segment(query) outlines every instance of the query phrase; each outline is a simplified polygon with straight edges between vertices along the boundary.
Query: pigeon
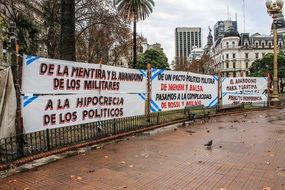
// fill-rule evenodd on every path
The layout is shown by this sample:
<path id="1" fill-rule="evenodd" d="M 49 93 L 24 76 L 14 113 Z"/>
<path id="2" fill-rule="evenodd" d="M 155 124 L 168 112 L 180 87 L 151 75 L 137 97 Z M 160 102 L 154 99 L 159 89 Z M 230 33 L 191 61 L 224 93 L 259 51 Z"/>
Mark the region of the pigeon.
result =
<path id="1" fill-rule="evenodd" d="M 211 148 L 211 147 L 213 143 L 213 141 L 211 140 L 207 143 L 203 145 L 207 147 L 207 148 Z"/>

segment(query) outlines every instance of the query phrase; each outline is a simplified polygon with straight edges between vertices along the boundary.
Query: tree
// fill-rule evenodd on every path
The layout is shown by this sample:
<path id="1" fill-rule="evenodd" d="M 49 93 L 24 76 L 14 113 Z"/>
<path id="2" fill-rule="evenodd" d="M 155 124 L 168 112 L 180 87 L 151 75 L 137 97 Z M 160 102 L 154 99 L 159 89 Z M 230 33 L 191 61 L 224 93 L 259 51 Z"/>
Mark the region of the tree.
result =
<path id="1" fill-rule="evenodd" d="M 273 64 L 274 56 L 272 53 L 268 53 L 261 59 L 254 61 L 249 69 L 250 71 L 250 76 L 255 77 L 264 77 L 268 74 L 266 73 L 269 72 L 271 76 L 271 82 L 273 78 L 273 69 L 274 71 Z M 283 80 L 285 77 L 285 66 L 284 64 L 285 60 L 285 56 L 283 52 L 279 52 L 278 57 L 278 76 L 280 83 L 280 87 L 281 92 L 283 92 L 285 81 Z"/>
<path id="2" fill-rule="evenodd" d="M 136 24 L 139 20 L 143 20 L 151 14 L 155 5 L 154 1 L 152 0 L 114 0 L 114 4 L 117 8 L 117 9 L 123 16 L 129 20 L 133 21 L 133 66 L 135 69 L 137 60 L 136 59 L 137 54 L 136 49 L 137 45 L 136 44 Z"/>
<path id="3" fill-rule="evenodd" d="M 138 63 L 135 68 L 142 69 L 146 69 L 147 64 L 151 64 L 152 68 L 163 69 L 169 69 L 168 60 L 166 56 L 163 52 L 164 51 L 158 50 L 152 48 L 147 50 L 143 54 L 139 55 L 138 59 Z"/>
<path id="4" fill-rule="evenodd" d="M 26 9 L 17 5 L 22 4 L 26 1 L 15 0 L 7 1 L 0 0 L 0 6 L 4 7 L 4 9 L 0 9 L 0 15 L 3 19 L 6 25 L 10 25 L 12 23 L 16 25 L 17 29 L 17 34 L 19 42 L 20 47 L 19 52 L 20 50 L 20 53 L 32 54 L 36 54 L 39 44 L 39 39 L 40 29 L 38 25 L 35 21 L 31 16 L 30 13 L 28 14 Z"/>
<path id="5" fill-rule="evenodd" d="M 273 62 L 274 56 L 272 53 L 268 53 L 261 59 L 254 61 L 249 69 L 250 71 L 250 76 L 257 77 L 265 77 L 268 71 L 270 72 L 271 76 L 273 76 Z M 285 78 L 285 67 L 284 62 L 285 60 L 285 56 L 283 52 L 280 52 L 278 55 L 278 78 Z"/>
<path id="6" fill-rule="evenodd" d="M 60 48 L 60 53 L 61 59 L 75 61 L 76 57 L 75 56 L 75 0 L 61 0 L 61 29 Z"/>
<path id="7" fill-rule="evenodd" d="M 132 44 L 131 39 L 131 35 L 130 22 L 117 12 L 113 4 L 113 0 L 75 0 L 75 36 L 76 60 L 83 62 L 91 62 L 96 63 L 102 59 L 104 64 L 108 63 L 112 60 L 110 54 L 111 50 L 116 46 L 116 52 L 119 57 L 128 62 L 131 62 L 131 48 Z M 60 59 L 61 43 L 61 22 L 62 0 L 36 0 L 32 1 L 28 0 L 0 0 L 0 6 L 5 8 L 0 10 L 0 16 L 2 16 L 4 20 L 4 24 L 8 26 L 10 22 L 16 23 L 17 25 L 18 36 L 20 39 L 20 50 L 22 53 L 39 55 L 44 57 Z M 22 24 L 18 24 L 19 21 L 26 21 Z M 22 28 L 23 25 L 29 27 Z M 66 43 L 61 44 L 66 45 Z"/>
<path id="8" fill-rule="evenodd" d="M 81 61 L 92 62 L 97 62 L 102 59 L 104 64 L 112 62 L 112 52 L 116 52 L 116 58 L 123 56 L 129 56 L 131 47 L 130 38 L 131 40 L 131 32 L 129 25 L 130 23 L 117 13 L 112 1 L 108 0 L 80 0 L 80 4 L 77 4 L 76 11 L 76 42 L 77 60 Z"/>
<path id="9" fill-rule="evenodd" d="M 173 65 L 172 65 L 174 70 L 177 71 L 187 71 L 187 69 L 189 65 L 189 60 L 188 62 L 187 57 L 181 56 L 175 57 L 175 60 L 173 61 Z"/>

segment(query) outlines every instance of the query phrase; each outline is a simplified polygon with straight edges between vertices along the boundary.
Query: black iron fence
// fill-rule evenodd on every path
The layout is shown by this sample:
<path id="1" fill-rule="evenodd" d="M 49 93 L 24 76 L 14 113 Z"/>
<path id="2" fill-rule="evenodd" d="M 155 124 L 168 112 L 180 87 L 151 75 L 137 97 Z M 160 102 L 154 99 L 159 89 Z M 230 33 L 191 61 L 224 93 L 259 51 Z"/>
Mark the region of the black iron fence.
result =
<path id="1" fill-rule="evenodd" d="M 188 116 L 184 109 L 183 110 L 167 111 L 166 112 L 152 113 L 148 116 L 146 115 L 129 117 L 127 118 L 121 118 L 103 121 L 99 121 L 92 123 L 84 124 L 52 129 L 48 129 L 41 131 L 13 136 L 8 138 L 0 139 L 0 164 L 8 163 L 23 157 L 29 156 L 52 150 L 88 141 L 97 140 L 114 135 L 146 128 L 152 126 L 187 119 Z M 255 106 L 253 105 L 248 106 L 240 105 L 245 109 L 249 109 L 257 107 L 266 107 L 268 103 L 264 103 Z M 216 108 L 210 109 L 211 115 L 217 112 Z M 20 150 L 18 145 L 20 141 L 23 145 L 23 149 Z"/>
<path id="2" fill-rule="evenodd" d="M 127 118 L 121 118 L 103 121 L 99 121 L 92 123 L 78 125 L 59 128 L 52 129 L 48 129 L 41 131 L 14 136 L 8 138 L 0 139 L 0 163 L 7 163 L 20 158 L 33 155 L 63 147 L 87 141 L 96 140 L 110 136 L 145 128 L 152 126 L 166 123 L 179 120 L 186 119 L 187 117 L 183 110 L 178 110 L 176 111 L 172 111 L 156 113 L 152 113 L 148 116 L 146 115 L 129 117 Z M 23 150 L 19 150 L 18 145 L 20 138 L 23 145 Z"/>

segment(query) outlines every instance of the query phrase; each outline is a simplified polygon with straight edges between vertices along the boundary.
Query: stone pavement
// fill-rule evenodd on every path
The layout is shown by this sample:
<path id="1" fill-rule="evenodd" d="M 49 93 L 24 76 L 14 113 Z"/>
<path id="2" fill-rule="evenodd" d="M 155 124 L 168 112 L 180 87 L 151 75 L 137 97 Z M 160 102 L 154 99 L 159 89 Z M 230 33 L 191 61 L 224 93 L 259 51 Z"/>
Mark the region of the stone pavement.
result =
<path id="1" fill-rule="evenodd" d="M 29 190 L 62 190 L 66 189 L 99 190 L 117 189 L 166 190 L 184 189 L 189 190 L 197 189 L 238 190 L 261 190 L 265 188 L 273 190 L 285 190 L 285 109 L 281 110 L 270 110 L 243 114 L 229 115 L 212 118 L 209 123 L 192 125 L 167 131 L 159 130 L 141 134 L 115 144 L 110 144 L 99 149 L 77 155 L 0 180 L 0 190 L 16 189 Z M 212 138 L 213 146 L 211 150 L 207 150 L 203 145 Z"/>

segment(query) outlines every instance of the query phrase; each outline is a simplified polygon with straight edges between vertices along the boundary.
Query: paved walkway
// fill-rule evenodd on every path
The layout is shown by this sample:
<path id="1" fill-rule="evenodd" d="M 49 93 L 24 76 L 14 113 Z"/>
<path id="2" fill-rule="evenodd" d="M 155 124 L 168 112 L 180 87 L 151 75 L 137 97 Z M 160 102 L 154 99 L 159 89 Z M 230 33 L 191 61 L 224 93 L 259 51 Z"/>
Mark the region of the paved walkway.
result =
<path id="1" fill-rule="evenodd" d="M 252 190 L 261 190 L 265 188 L 273 190 L 280 190 L 285 189 L 285 110 L 269 110 L 271 111 L 254 112 L 243 115 L 231 115 L 213 118 L 206 124 L 183 127 L 166 132 L 151 132 L 160 134 L 152 135 L 144 134 L 116 144 L 110 144 L 100 149 L 92 151 L 65 159 L 22 173 L 0 180 L 0 190 L 16 189 L 35 190 L 54 190 L 75 189 L 79 190 L 100 189 L 135 189 L 148 190 L 153 189 L 162 190 L 187 189 L 185 190 L 202 189 Z M 213 139 L 213 146 L 211 150 L 204 149 L 204 145 L 209 139 Z"/>

